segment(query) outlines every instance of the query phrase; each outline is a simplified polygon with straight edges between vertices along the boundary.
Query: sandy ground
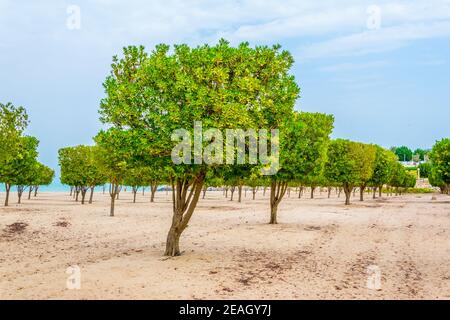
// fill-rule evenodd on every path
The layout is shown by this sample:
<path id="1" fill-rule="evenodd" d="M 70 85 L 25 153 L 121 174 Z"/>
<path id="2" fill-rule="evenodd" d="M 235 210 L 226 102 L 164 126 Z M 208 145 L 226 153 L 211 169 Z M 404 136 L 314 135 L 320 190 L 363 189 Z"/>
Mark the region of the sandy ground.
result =
<path id="1" fill-rule="evenodd" d="M 96 194 L 94 205 L 75 204 L 66 193 L 44 193 L 19 205 L 13 204 L 8 208 L 0 207 L 0 299 L 275 299 L 450 299 L 450 196 L 439 195 L 432 201 L 432 195 L 411 195 L 358 202 L 356 197 L 352 206 L 346 208 L 334 194 L 329 200 L 324 193 L 315 199 L 299 199 L 293 194 L 282 202 L 279 208 L 279 225 L 269 225 L 268 198 L 259 193 L 253 202 L 250 191 L 241 204 L 224 199 L 221 192 L 208 192 L 206 199 L 201 200 L 188 228 L 181 238 L 182 256 L 168 259 L 162 256 L 166 236 L 171 220 L 171 204 L 165 192 L 159 192 L 155 203 L 151 204 L 148 196 L 138 196 L 138 204 L 131 203 L 131 193 L 122 193 L 116 207 L 116 217 L 108 217 L 108 195 Z M 67 289 L 67 267 L 78 265 L 81 271 L 81 290 Z M 380 289 L 366 287 L 368 279 L 378 279 L 371 270 L 379 270 L 381 274 L 381 285 Z M 4 200 L 4 194 L 0 194 L 0 201 Z"/>

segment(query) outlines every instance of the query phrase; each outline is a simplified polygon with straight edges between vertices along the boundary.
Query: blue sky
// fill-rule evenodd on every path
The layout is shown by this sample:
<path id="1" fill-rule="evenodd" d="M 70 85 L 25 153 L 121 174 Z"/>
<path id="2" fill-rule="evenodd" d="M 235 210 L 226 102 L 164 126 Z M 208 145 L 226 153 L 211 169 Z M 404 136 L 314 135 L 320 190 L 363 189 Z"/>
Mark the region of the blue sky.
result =
<path id="1" fill-rule="evenodd" d="M 93 137 L 101 127 L 98 117 L 99 102 L 103 95 L 102 83 L 109 72 L 112 55 L 120 54 L 122 46 L 144 44 L 149 51 L 157 43 L 187 43 L 191 45 L 214 43 L 222 36 L 235 44 L 245 40 L 254 45 L 279 43 L 294 55 L 296 61 L 293 71 L 303 93 L 296 107 L 300 110 L 333 113 L 336 120 L 333 136 L 374 143 L 387 147 L 404 144 L 414 147 L 431 147 L 435 140 L 450 136 L 450 64 L 450 1 L 365 1 L 361 0 L 321 1 L 276 1 L 272 0 L 208 1 L 139 1 L 135 0 L 121 1 L 94 0 L 88 1 L 26 1 L 0 0 L 0 102 L 10 101 L 27 108 L 32 122 L 27 132 L 40 138 L 40 160 L 56 169 L 58 149 L 65 146 L 91 143 Z M 80 20 L 76 20 L 78 8 Z"/>

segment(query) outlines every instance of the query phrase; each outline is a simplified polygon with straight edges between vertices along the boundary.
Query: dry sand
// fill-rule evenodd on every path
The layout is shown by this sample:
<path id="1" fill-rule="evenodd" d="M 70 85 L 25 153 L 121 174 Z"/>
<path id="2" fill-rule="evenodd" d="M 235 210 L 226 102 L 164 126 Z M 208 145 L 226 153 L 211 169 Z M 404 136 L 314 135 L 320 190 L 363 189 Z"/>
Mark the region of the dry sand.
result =
<path id="1" fill-rule="evenodd" d="M 292 193 L 290 198 L 284 199 L 279 208 L 278 225 L 267 225 L 269 217 L 268 198 L 259 193 L 253 202 L 250 191 L 241 204 L 224 199 L 221 192 L 208 192 L 206 199 L 202 200 L 181 240 L 182 256 L 168 259 L 162 256 L 166 236 L 171 220 L 171 204 L 165 192 L 158 192 L 155 204 L 149 202 L 149 196 L 138 195 L 138 204 L 131 203 L 131 192 L 123 193 L 117 204 L 115 217 L 108 217 L 108 195 L 96 194 L 94 205 L 75 204 L 66 193 L 42 193 L 35 199 L 27 200 L 21 205 L 12 204 L 9 208 L 0 207 L 0 298 L 7 299 L 302 299 L 450 299 L 450 196 L 436 195 L 437 200 L 431 201 L 432 195 L 410 195 L 372 200 L 360 203 L 355 196 L 353 206 L 345 207 L 335 195 L 327 200 L 325 192 L 316 199 L 299 199 Z M 77 264 L 81 270 L 81 290 L 66 289 L 66 268 Z M 377 290 L 367 288 L 368 268 L 371 264 L 377 266 L 381 273 L 381 288 Z M 0 194 L 0 201 L 4 200 L 4 194 Z"/>

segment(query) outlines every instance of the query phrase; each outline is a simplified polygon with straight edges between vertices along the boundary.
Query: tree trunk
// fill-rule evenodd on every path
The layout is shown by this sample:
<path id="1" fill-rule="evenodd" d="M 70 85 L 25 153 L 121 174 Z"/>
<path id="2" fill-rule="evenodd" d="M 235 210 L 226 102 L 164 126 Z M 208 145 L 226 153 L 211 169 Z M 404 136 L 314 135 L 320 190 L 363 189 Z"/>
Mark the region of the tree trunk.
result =
<path id="1" fill-rule="evenodd" d="M 360 201 L 364 201 L 364 193 L 366 186 L 360 186 L 360 191 L 359 189 L 360 193 Z"/>
<path id="2" fill-rule="evenodd" d="M 241 203 L 242 199 L 242 185 L 239 185 L 238 188 L 238 202 Z"/>
<path id="3" fill-rule="evenodd" d="M 73 186 L 71 186 L 70 189 L 70 196 L 72 196 L 73 192 Z"/>
<path id="4" fill-rule="evenodd" d="M 332 197 L 331 196 L 332 187 L 331 189 L 331 187 L 328 187 L 328 198 Z"/>
<path id="5" fill-rule="evenodd" d="M 25 187 L 23 186 L 17 186 L 18 198 L 18 204 L 21 204 L 21 200 L 23 193 Z"/>
<path id="6" fill-rule="evenodd" d="M 33 190 L 33 186 L 29 186 L 28 199 L 29 201 L 31 199 L 31 195 Z"/>
<path id="7" fill-rule="evenodd" d="M 145 194 L 145 188 L 143 185 L 142 190 L 142 196 L 146 195 Z"/>
<path id="8" fill-rule="evenodd" d="M 81 204 L 84 205 L 85 203 L 85 197 L 87 192 L 87 188 L 86 187 L 82 187 L 81 190 L 81 197 L 82 195 Z"/>
<path id="9" fill-rule="evenodd" d="M 93 202 L 93 197 L 95 186 L 92 186 L 90 189 L 90 193 L 89 204 L 92 204 Z"/>
<path id="10" fill-rule="evenodd" d="M 114 216 L 115 206 L 115 201 L 117 196 L 118 190 L 119 187 L 117 183 L 111 183 L 110 185 L 110 189 L 109 191 L 111 200 L 110 209 L 110 216 L 112 217 Z"/>
<path id="11" fill-rule="evenodd" d="M 256 193 L 258 190 L 258 188 L 256 187 L 252 187 L 252 200 L 255 200 Z"/>
<path id="12" fill-rule="evenodd" d="M 151 197 L 150 202 L 154 202 L 155 194 L 157 190 L 158 184 L 156 183 L 152 183 L 150 187 L 151 189 Z"/>
<path id="13" fill-rule="evenodd" d="M 263 196 L 265 196 L 267 187 L 264 187 L 263 190 Z"/>
<path id="14" fill-rule="evenodd" d="M 114 216 L 115 206 L 115 197 L 117 196 L 113 195 L 115 196 L 111 196 L 110 209 L 110 217 L 113 217 Z"/>
<path id="15" fill-rule="evenodd" d="M 373 199 L 376 199 L 377 187 L 374 187 L 373 190 Z"/>
<path id="16" fill-rule="evenodd" d="M 343 187 L 346 199 L 345 204 L 346 205 L 350 205 L 350 201 L 353 187 L 349 185 L 345 184 L 344 183 L 344 187 Z"/>
<path id="17" fill-rule="evenodd" d="M 78 202 L 80 190 L 79 186 L 78 188 L 77 186 L 75 192 L 76 198 L 75 196 L 75 201 Z"/>
<path id="18" fill-rule="evenodd" d="M 7 183 L 5 183 L 5 188 L 6 194 L 4 206 L 9 206 L 9 196 L 10 192 L 11 184 Z"/>
<path id="19" fill-rule="evenodd" d="M 122 185 L 118 185 L 116 189 L 117 191 L 116 196 L 116 200 L 119 200 L 119 196 L 121 191 L 122 191 L 123 186 Z"/>
<path id="20" fill-rule="evenodd" d="M 302 185 L 299 189 L 299 193 L 298 198 L 300 199 L 302 196 L 304 189 L 304 188 Z"/>
<path id="21" fill-rule="evenodd" d="M 225 190 L 225 198 L 228 198 L 228 189 L 230 188 L 226 187 Z"/>
<path id="22" fill-rule="evenodd" d="M 378 187 L 379 192 L 379 196 L 381 199 L 382 195 L 382 190 L 383 186 L 382 185 Z"/>
<path id="23" fill-rule="evenodd" d="M 231 196 L 230 201 L 233 201 L 233 198 L 235 190 L 235 188 L 237 187 L 233 186 L 231 188 Z"/>
<path id="24" fill-rule="evenodd" d="M 37 193 L 38 193 L 39 186 L 35 186 L 34 189 L 34 197 L 37 197 Z"/>
<path id="25" fill-rule="evenodd" d="M 277 224 L 277 212 L 278 206 L 286 192 L 288 187 L 288 183 L 283 181 L 272 181 L 271 184 L 270 204 L 271 208 L 270 224 Z"/>
<path id="26" fill-rule="evenodd" d="M 208 187 L 206 186 L 204 186 L 202 192 L 202 199 L 205 199 L 205 197 L 207 190 Z"/>
<path id="27" fill-rule="evenodd" d="M 198 176 L 193 179 L 185 179 L 177 178 L 172 184 L 173 217 L 171 226 L 167 236 L 166 249 L 164 255 L 167 256 L 179 256 L 181 253 L 179 247 L 180 236 L 187 226 L 197 204 L 204 184 L 205 173 L 201 172 Z"/>
<path id="28" fill-rule="evenodd" d="M 310 198 L 313 199 L 314 199 L 314 192 L 316 188 L 316 187 L 311 186 L 311 194 Z"/>
<path id="29" fill-rule="evenodd" d="M 136 203 L 136 197 L 138 189 L 138 188 L 137 186 L 133 186 L 132 188 L 133 198 L 133 203 Z"/>
<path id="30" fill-rule="evenodd" d="M 278 206 L 275 204 L 271 205 L 271 209 L 270 224 L 277 224 L 277 212 Z"/>

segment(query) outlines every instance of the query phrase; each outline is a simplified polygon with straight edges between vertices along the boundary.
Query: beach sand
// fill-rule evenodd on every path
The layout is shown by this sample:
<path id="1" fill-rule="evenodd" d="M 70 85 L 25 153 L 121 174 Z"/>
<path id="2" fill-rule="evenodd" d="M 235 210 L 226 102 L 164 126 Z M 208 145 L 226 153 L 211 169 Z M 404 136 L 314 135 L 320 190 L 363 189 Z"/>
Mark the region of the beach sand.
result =
<path id="1" fill-rule="evenodd" d="M 150 203 L 148 194 L 143 197 L 139 192 L 136 205 L 132 203 L 132 193 L 122 192 L 116 206 L 116 217 L 109 217 L 109 196 L 96 192 L 93 205 L 75 203 L 67 193 L 42 193 L 30 200 L 24 199 L 22 205 L 16 205 L 14 194 L 9 208 L 0 207 L 0 298 L 5 299 L 450 299 L 450 196 L 437 195 L 434 201 L 431 194 L 409 195 L 372 200 L 370 194 L 363 204 L 354 196 L 352 206 L 346 207 L 334 193 L 331 199 L 317 193 L 316 199 L 298 199 L 294 192 L 279 205 L 278 225 L 268 225 L 269 209 L 268 194 L 257 193 L 257 199 L 252 201 L 250 191 L 241 203 L 225 199 L 221 192 L 208 191 L 205 199 L 201 200 L 181 240 L 182 256 L 173 258 L 163 257 L 166 235 L 172 219 L 170 195 L 158 191 L 155 203 Z M 69 274 L 65 273 L 69 266 L 79 266 L 81 273 L 81 289 L 67 289 L 66 284 Z M 367 282 L 376 284 L 378 278 L 381 286 L 368 286 Z M 4 201 L 4 194 L 0 194 L 0 202 Z"/>

